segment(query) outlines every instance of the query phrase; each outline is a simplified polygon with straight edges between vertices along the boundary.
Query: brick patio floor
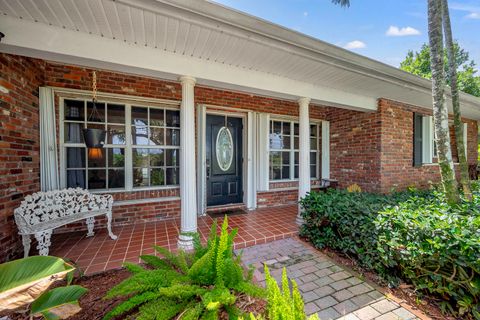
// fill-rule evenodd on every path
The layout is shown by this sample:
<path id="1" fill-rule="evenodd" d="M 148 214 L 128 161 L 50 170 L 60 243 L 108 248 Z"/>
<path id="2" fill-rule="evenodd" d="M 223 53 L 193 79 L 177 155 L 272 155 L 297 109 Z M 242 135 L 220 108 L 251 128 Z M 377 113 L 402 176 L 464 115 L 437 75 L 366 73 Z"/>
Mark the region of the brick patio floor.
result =
<path id="1" fill-rule="evenodd" d="M 290 238 L 243 249 L 242 261 L 247 265 L 251 264 L 255 267 L 254 276 L 264 286 L 265 280 L 263 263 L 268 264 L 271 274 L 279 281 L 284 266 L 287 270 L 288 277 L 296 281 L 305 302 L 305 311 L 309 314 L 317 313 L 321 320 L 335 319 L 354 320 L 367 320 L 430 319 L 422 315 L 417 316 L 397 303 L 386 298 L 383 294 L 367 283 L 355 276 L 350 272 L 337 265 L 326 256 L 296 238 Z"/>
<path id="2" fill-rule="evenodd" d="M 86 275 L 112 269 L 119 268 L 125 261 L 138 262 L 140 254 L 154 254 L 153 245 L 158 245 L 172 250 L 176 250 L 180 223 L 180 219 L 162 221 L 141 223 L 122 226 L 114 226 L 113 231 L 119 238 L 115 241 L 111 240 L 107 234 L 105 228 L 95 228 L 95 236 L 86 238 L 86 232 L 79 232 L 54 235 L 52 239 L 51 255 L 72 259 Z M 295 219 L 297 212 L 297 205 L 258 209 L 247 214 L 229 216 L 229 228 L 238 228 L 239 232 L 235 240 L 236 249 L 269 242 L 290 237 L 298 233 L 298 228 L 295 223 Z M 198 218 L 198 230 L 202 239 L 207 239 L 213 219 L 209 215 Z M 219 227 L 223 221 L 223 218 L 218 218 Z"/>

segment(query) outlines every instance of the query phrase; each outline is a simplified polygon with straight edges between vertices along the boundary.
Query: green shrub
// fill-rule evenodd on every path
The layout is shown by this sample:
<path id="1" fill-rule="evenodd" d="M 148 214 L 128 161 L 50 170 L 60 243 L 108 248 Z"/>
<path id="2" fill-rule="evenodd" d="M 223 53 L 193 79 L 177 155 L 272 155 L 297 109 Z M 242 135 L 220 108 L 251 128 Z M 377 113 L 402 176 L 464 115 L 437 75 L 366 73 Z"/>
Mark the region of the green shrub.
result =
<path id="1" fill-rule="evenodd" d="M 213 224 L 207 246 L 202 246 L 197 235 L 195 237 L 195 247 L 193 251 L 188 253 L 180 250 L 177 254 L 170 253 L 166 248 L 154 247 L 164 258 L 160 258 L 152 255 L 141 256 L 142 260 L 150 267 L 148 268 L 133 264 L 126 264 L 132 276 L 110 290 L 105 298 L 121 297 L 129 298 L 112 309 L 103 319 L 108 319 L 134 311 L 136 319 L 171 319 L 182 313 L 181 319 L 217 319 L 220 310 L 226 310 L 232 319 L 239 315 L 239 311 L 234 305 L 238 294 L 246 294 L 253 297 L 262 297 L 266 294 L 263 289 L 252 284 L 251 280 L 252 274 L 244 272 L 239 256 L 233 257 L 233 240 L 237 232 L 236 228 L 229 235 L 227 218 L 225 218 L 220 235 L 217 235 L 217 223 Z"/>
<path id="2" fill-rule="evenodd" d="M 467 202 L 454 206 L 450 206 L 443 201 L 443 194 L 438 194 L 433 197 L 412 197 L 394 207 L 385 210 L 378 215 L 376 223 L 378 235 L 378 252 L 384 265 L 399 271 L 402 276 L 413 283 L 417 289 L 424 290 L 442 298 L 441 306 L 443 310 L 462 316 L 473 315 L 480 320 L 480 216 L 476 198 L 472 204 Z"/>
<path id="3" fill-rule="evenodd" d="M 411 196 L 411 192 L 398 193 L 387 196 L 376 194 L 338 190 L 331 189 L 326 192 L 311 192 L 299 202 L 303 208 L 303 217 L 305 222 L 300 229 L 300 235 L 307 237 L 317 248 L 329 247 L 340 251 L 356 259 L 364 267 L 377 270 L 381 269 L 381 260 L 376 251 L 378 236 L 374 223 L 378 212 L 386 207 L 391 206 Z"/>
<path id="4" fill-rule="evenodd" d="M 388 195 L 380 195 L 364 193 L 350 193 L 338 190 L 332 190 L 327 193 L 311 193 L 301 200 L 304 211 L 303 215 L 305 222 L 301 229 L 301 235 L 308 237 L 316 247 L 331 247 L 357 259 L 362 266 L 374 270 L 390 282 L 399 277 L 414 284 L 418 290 L 425 291 L 440 298 L 442 309 L 456 315 L 480 318 L 480 189 L 474 184 L 474 201 L 452 206 L 445 203 L 443 194 L 435 191 L 410 191 Z"/>

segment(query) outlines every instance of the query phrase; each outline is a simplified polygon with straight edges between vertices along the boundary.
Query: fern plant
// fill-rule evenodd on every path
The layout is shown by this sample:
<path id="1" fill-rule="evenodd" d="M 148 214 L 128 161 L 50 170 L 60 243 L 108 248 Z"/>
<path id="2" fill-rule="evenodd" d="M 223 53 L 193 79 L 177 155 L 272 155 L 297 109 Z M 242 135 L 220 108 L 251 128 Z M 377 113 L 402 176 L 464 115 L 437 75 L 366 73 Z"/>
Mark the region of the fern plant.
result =
<path id="1" fill-rule="evenodd" d="M 110 290 L 104 298 L 128 297 L 125 301 L 116 306 L 104 316 L 105 320 L 130 313 L 134 313 L 135 318 L 140 320 L 153 319 L 159 320 L 176 318 L 185 320 L 204 319 L 217 319 L 220 311 L 225 310 L 232 318 L 236 318 L 242 314 L 235 306 L 236 297 L 240 294 L 245 294 L 252 297 L 265 297 L 265 291 L 251 282 L 253 272 L 245 272 L 241 265 L 240 256 L 235 257 L 233 253 L 233 242 L 237 229 L 228 232 L 228 220 L 225 216 L 220 235 L 217 235 L 217 221 L 212 226 L 210 234 L 206 247 L 201 244 L 198 234 L 194 234 L 194 250 L 190 252 L 179 251 L 175 254 L 162 247 L 154 246 L 155 250 L 163 257 L 144 255 L 140 257 L 147 267 L 129 263 L 124 264 L 126 268 L 132 273 L 131 277 L 125 280 Z"/>

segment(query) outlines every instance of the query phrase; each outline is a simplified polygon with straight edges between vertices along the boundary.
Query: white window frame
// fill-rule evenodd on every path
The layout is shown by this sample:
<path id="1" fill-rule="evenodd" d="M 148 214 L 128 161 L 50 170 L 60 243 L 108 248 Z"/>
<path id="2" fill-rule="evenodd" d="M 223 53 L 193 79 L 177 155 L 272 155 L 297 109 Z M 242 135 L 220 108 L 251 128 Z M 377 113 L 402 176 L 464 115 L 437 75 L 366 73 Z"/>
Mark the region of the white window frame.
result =
<path id="1" fill-rule="evenodd" d="M 268 143 L 269 147 L 268 158 L 268 179 L 270 183 L 276 183 L 296 181 L 300 179 L 295 177 L 295 167 L 299 165 L 295 165 L 295 153 L 299 153 L 299 149 L 295 149 L 295 138 L 300 136 L 295 135 L 294 128 L 295 124 L 300 125 L 298 120 L 287 119 L 279 117 L 273 117 L 271 116 L 269 120 L 268 131 Z M 271 179 L 270 173 L 271 172 L 270 152 L 290 152 L 289 170 L 290 179 Z M 270 135 L 272 131 L 273 122 L 289 123 L 290 127 L 290 149 L 272 149 L 270 146 Z M 325 124 L 325 121 L 317 120 L 319 121 L 310 121 L 309 126 L 309 140 L 310 138 L 310 126 L 315 124 L 317 132 L 316 135 L 317 146 L 315 151 L 309 150 L 310 153 L 315 152 L 316 169 L 316 173 L 315 177 L 310 177 L 311 181 L 319 180 L 322 177 L 323 165 L 322 157 L 323 153 L 323 144 L 324 142 L 322 129 Z M 309 164 L 309 174 L 311 165 Z M 282 125 L 282 134 L 283 132 L 283 123 Z"/>
<path id="2" fill-rule="evenodd" d="M 169 110 L 180 110 L 179 102 L 174 101 L 137 97 L 115 94 L 104 94 L 98 93 L 98 102 L 103 103 L 120 104 L 125 106 L 125 134 L 126 138 L 125 145 L 105 145 L 106 147 L 121 148 L 125 148 L 125 187 L 112 189 L 92 189 L 91 192 L 96 193 L 109 192 L 113 193 L 118 192 L 142 191 L 153 190 L 178 189 L 180 184 L 146 187 L 133 187 L 133 150 L 131 132 L 132 125 L 131 122 L 131 110 L 132 106 L 147 107 L 154 107 Z M 66 168 L 66 147 L 85 147 L 85 143 L 69 143 L 64 141 L 65 137 L 64 128 L 64 100 L 84 100 L 86 104 L 90 100 L 89 93 L 79 90 L 54 90 L 59 96 L 59 136 L 60 176 L 60 185 L 63 189 L 67 187 Z M 159 148 L 167 149 L 170 146 L 159 146 Z M 173 148 L 180 149 L 180 145 Z M 88 154 L 86 149 L 86 156 L 87 158 Z M 88 162 L 86 158 L 86 168 Z M 86 171 L 86 179 L 88 178 Z"/>

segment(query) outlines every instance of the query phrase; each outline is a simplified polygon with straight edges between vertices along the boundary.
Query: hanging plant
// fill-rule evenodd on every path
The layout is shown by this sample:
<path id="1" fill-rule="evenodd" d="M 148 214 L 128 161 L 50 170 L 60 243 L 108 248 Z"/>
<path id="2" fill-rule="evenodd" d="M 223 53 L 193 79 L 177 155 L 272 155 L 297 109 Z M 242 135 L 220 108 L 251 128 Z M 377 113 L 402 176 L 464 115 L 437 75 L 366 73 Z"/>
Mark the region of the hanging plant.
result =
<path id="1" fill-rule="evenodd" d="M 94 128 L 84 128 L 83 131 L 84 140 L 87 148 L 103 148 L 105 142 L 106 130 L 102 129 Z M 94 70 L 93 74 L 92 87 L 92 101 L 93 107 L 91 112 L 88 118 L 88 122 L 95 122 L 100 120 L 100 117 L 96 107 L 97 95 L 96 97 L 97 92 L 96 83 L 96 73 Z"/>

